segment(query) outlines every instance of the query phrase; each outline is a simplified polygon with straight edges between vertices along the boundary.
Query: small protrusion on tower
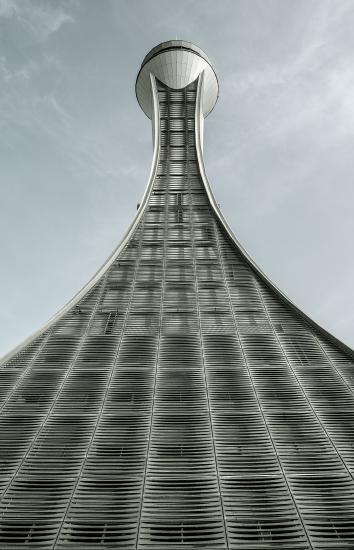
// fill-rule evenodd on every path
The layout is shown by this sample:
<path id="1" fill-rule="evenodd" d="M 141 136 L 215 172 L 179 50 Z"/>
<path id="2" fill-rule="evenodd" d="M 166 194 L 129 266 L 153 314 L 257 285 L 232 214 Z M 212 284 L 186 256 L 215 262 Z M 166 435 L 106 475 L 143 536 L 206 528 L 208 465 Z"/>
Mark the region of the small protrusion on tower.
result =
<path id="1" fill-rule="evenodd" d="M 162 43 L 151 50 L 144 59 L 136 81 L 136 94 L 139 104 L 146 115 L 151 119 L 153 115 L 153 106 L 150 74 L 152 74 L 160 81 L 164 84 L 173 89 L 181 89 L 196 80 L 199 75 L 204 71 L 204 80 L 202 102 L 204 118 L 212 111 L 218 97 L 218 80 L 211 64 L 207 56 L 200 48 L 189 42 L 178 40 L 173 40 Z"/>

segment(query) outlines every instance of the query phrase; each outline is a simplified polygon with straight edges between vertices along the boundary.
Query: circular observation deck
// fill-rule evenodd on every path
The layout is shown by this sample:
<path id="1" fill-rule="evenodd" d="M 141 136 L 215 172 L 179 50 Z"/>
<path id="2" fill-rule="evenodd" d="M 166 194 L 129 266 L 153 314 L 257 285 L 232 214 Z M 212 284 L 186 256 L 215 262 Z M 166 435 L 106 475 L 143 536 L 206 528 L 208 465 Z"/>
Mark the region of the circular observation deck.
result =
<path id="1" fill-rule="evenodd" d="M 190 42 L 179 40 L 171 40 L 160 44 L 155 47 L 146 55 L 144 59 L 136 81 L 136 95 L 140 106 L 146 115 L 151 119 L 153 112 L 152 92 L 150 78 L 150 72 L 160 81 L 164 84 L 173 89 L 182 89 L 195 80 L 204 70 L 204 80 L 202 104 L 204 117 L 206 117 L 212 110 L 217 100 L 219 87 L 217 78 L 209 59 L 203 51 L 197 46 Z"/>

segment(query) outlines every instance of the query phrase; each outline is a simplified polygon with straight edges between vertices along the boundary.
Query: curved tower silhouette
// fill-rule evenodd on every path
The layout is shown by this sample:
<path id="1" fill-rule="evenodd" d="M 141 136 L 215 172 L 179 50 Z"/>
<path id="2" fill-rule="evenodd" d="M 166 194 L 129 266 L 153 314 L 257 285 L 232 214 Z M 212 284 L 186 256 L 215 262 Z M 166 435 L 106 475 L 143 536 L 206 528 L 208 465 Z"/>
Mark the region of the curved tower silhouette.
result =
<path id="1" fill-rule="evenodd" d="M 262 273 L 235 238 L 218 207 L 207 180 L 203 160 L 203 121 L 218 100 L 218 81 L 207 55 L 192 43 L 175 40 L 158 45 L 145 57 L 135 85 L 138 102 L 153 124 L 154 153 L 150 178 L 137 214 L 121 244 L 90 282 L 44 327 L 3 359 L 1 370 L 0 461 L 1 465 L 0 548 L 82 549 L 93 548 L 152 549 L 325 549 L 354 548 L 354 369 L 353 352 L 302 313 Z"/>

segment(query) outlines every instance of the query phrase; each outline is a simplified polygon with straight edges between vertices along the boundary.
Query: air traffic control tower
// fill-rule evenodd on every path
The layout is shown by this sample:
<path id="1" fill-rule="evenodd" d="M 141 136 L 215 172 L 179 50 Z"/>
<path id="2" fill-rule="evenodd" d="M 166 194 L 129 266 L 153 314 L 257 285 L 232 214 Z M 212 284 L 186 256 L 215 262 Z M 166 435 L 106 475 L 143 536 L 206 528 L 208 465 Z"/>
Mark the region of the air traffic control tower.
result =
<path id="1" fill-rule="evenodd" d="M 154 149 L 150 178 L 139 209 L 121 244 L 87 285 L 39 331 L 3 359 L 0 371 L 1 408 L 0 425 L 0 548 L 166 550 L 189 549 L 297 550 L 354 548 L 354 353 L 306 316 L 264 275 L 238 242 L 219 209 L 207 179 L 203 159 L 203 124 L 218 98 L 218 80 L 206 54 L 190 42 L 172 41 L 158 45 L 145 57 L 136 81 L 136 95 L 143 112 L 152 120 Z"/>

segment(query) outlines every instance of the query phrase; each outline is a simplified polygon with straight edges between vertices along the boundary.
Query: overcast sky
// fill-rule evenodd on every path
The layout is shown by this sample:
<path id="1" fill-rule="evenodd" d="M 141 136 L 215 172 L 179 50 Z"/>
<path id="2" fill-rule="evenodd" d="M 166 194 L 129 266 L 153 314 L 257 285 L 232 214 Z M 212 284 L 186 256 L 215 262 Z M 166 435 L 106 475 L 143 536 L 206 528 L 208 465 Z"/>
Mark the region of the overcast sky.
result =
<path id="1" fill-rule="evenodd" d="M 176 37 L 197 43 L 211 59 L 220 82 L 220 99 L 205 125 L 205 152 L 207 172 L 219 203 L 238 238 L 268 276 L 303 310 L 353 348 L 354 344 L 354 216 L 354 1 L 328 0 L 144 0 L 0 0 L 0 164 L 1 168 L 0 227 L 1 268 L 0 275 L 0 356 L 37 329 L 81 288 L 115 248 L 134 215 L 148 178 L 152 158 L 151 125 L 137 104 L 133 85 L 143 56 L 156 44 Z"/>

